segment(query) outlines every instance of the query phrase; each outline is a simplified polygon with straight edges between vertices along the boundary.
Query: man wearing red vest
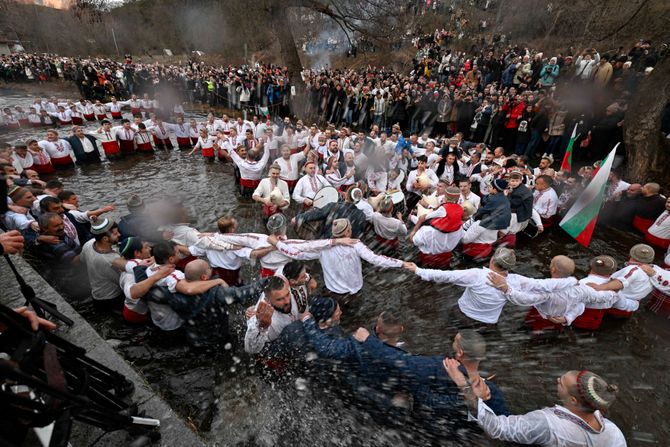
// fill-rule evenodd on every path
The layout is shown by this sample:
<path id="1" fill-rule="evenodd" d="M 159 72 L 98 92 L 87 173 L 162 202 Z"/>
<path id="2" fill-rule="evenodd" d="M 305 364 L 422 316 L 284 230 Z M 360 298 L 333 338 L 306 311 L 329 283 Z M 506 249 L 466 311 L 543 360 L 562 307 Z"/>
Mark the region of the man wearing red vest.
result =
<path id="1" fill-rule="evenodd" d="M 447 187 L 445 194 L 445 203 L 431 213 L 419 218 L 409 238 L 420 251 L 419 259 L 422 264 L 433 267 L 448 267 L 452 257 L 452 251 L 459 243 L 463 235 L 462 226 L 463 208 L 457 204 L 461 191 L 456 187 Z"/>

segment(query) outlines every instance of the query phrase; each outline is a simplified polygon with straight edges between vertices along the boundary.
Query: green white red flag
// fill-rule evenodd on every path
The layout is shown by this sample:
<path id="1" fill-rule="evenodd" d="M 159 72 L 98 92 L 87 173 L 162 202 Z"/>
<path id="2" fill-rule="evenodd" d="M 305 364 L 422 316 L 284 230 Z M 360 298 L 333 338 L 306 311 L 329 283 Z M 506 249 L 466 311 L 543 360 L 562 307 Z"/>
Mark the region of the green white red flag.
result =
<path id="1" fill-rule="evenodd" d="M 594 230 L 603 201 L 609 175 L 619 142 L 602 162 L 600 168 L 589 184 L 558 225 L 584 247 L 588 247 Z"/>
<path id="2" fill-rule="evenodd" d="M 571 172 L 572 160 L 572 153 L 574 144 L 577 137 L 577 128 L 578 124 L 575 124 L 573 131 L 566 150 L 565 154 L 560 167 L 560 170 Z"/>

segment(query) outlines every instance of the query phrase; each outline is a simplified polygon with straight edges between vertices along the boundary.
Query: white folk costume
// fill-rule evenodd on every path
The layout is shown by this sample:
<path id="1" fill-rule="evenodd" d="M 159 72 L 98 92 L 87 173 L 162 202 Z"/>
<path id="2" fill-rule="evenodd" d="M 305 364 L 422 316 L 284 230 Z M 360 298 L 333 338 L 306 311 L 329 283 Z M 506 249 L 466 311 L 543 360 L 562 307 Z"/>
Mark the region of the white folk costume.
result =
<path id="1" fill-rule="evenodd" d="M 489 284 L 487 277 L 491 270 L 487 268 L 477 268 L 462 270 L 438 270 L 417 268 L 416 274 L 424 280 L 440 283 L 449 283 L 466 288 L 458 302 L 459 310 L 469 318 L 487 324 L 496 324 L 504 306 L 508 300 L 502 292 Z M 575 286 L 578 282 L 573 278 L 551 279 L 534 279 L 515 274 L 507 274 L 507 282 L 510 287 L 528 292 L 552 292 L 566 287 Z"/>
<path id="2" fill-rule="evenodd" d="M 318 251 L 302 251 L 299 246 L 294 246 L 281 242 L 277 243 L 277 249 L 291 258 L 301 260 L 319 260 L 322 267 L 325 285 L 327 289 L 336 294 L 356 294 L 363 288 L 363 279 L 361 259 L 381 268 L 402 268 L 402 261 L 375 254 L 366 245 L 359 241 L 354 246 L 331 246 Z"/>
<path id="3" fill-rule="evenodd" d="M 313 200 L 317 192 L 322 188 L 330 185 L 328 181 L 322 176 L 318 174 L 312 175 L 314 176 L 305 175 L 299 179 L 294 189 L 292 197 L 295 202 L 304 204 L 305 199 Z"/>
<path id="4" fill-rule="evenodd" d="M 558 197 L 554 189 L 550 187 L 550 188 L 540 191 L 536 189 L 533 193 L 533 208 L 539 215 L 541 219 L 543 228 L 549 228 L 554 225 L 558 207 Z"/>
<path id="5" fill-rule="evenodd" d="M 70 167 L 73 165 L 72 148 L 67 140 L 59 139 L 53 142 L 45 140 L 38 142 L 38 144 L 49 156 L 51 163 L 54 167 Z"/>
<path id="6" fill-rule="evenodd" d="M 666 210 L 658 217 L 645 234 L 645 241 L 656 247 L 663 249 L 668 249 L 670 246 L 670 211 Z"/>
<path id="7" fill-rule="evenodd" d="M 478 424 L 491 438 L 523 444 L 532 444 L 547 447 L 582 447 L 586 446 L 595 447 L 626 447 L 625 437 L 616 425 L 601 415 L 600 411 L 595 411 L 594 415 L 598 420 L 601 426 L 599 431 L 594 429 L 584 420 L 564 407 L 558 405 L 537 410 L 522 415 L 498 416 L 479 398 L 476 419 Z"/>

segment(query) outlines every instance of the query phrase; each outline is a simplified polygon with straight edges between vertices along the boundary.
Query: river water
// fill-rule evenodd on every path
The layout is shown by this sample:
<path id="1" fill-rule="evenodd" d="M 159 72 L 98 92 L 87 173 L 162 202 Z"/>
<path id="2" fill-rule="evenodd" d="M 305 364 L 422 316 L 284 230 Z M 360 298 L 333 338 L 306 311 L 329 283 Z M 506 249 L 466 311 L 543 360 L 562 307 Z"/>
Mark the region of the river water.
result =
<path id="1" fill-rule="evenodd" d="M 153 329 L 128 327 L 118 317 L 95 313 L 89 302 L 72 303 L 146 378 L 209 442 L 221 445 L 483 445 L 500 445 L 482 438 L 476 429 L 438 437 L 428 424 L 379 423 L 348 399 L 341 399 L 341 389 L 319 386 L 307 377 L 284 377 L 280 382 L 263 379 L 250 358 L 243 353 L 242 343 L 216 354 L 192 351 L 181 338 L 164 335 Z M 502 314 L 498 333 L 487 337 L 488 355 L 482 366 L 485 376 L 495 374 L 495 381 L 505 395 L 512 412 L 519 413 L 557 403 L 555 379 L 569 369 L 590 369 L 619 385 L 621 392 L 608 416 L 622 429 L 630 445 L 666 445 L 670 428 L 666 407 L 670 382 L 666 369 L 670 359 L 670 326 L 667 321 L 643 308 L 627 321 L 607 320 L 596 334 L 569 330 L 555 337 L 537 339 L 521 327 L 526 310 L 508 304 Z M 232 213 L 239 219 L 241 232 L 264 232 L 258 206 L 237 201 L 232 168 L 218 163 L 205 164 L 200 156 L 174 151 L 132 157 L 94 167 L 77 168 L 57 174 L 70 190 L 77 192 L 84 210 L 113 202 L 119 205 L 115 218 L 125 214 L 125 199 L 133 192 L 147 199 L 159 195 L 182 197 L 191 211 L 194 226 L 204 231 L 215 230 L 215 221 L 221 214 Z M 451 354 L 451 339 L 457 330 L 447 318 L 462 291 L 460 287 L 434 285 L 404 272 L 380 270 L 366 266 L 363 300 L 343 315 L 341 326 L 346 333 L 360 326 L 369 327 L 383 309 L 400 309 L 404 318 L 406 348 L 413 353 L 430 355 Z M 590 258 L 601 253 L 614 256 L 621 266 L 630 247 L 639 240 L 636 236 L 612 230 L 597 233 L 587 250 L 558 229 L 518 245 L 516 272 L 535 277 L 548 277 L 548 264 L 552 256 L 565 253 L 577 261 L 578 277 L 585 276 Z M 23 129 L 0 135 L 0 141 L 45 137 L 41 130 Z M 27 108 L 32 98 L 5 91 L 0 98 L 0 107 L 18 104 Z M 458 258 L 453 268 L 469 267 Z M 246 269 L 245 278 L 248 282 L 256 272 Z M 410 260 L 414 252 L 405 249 L 404 256 Z M 241 325 L 241 312 L 238 308 L 236 324 Z M 204 115 L 188 114 L 202 120 Z"/>

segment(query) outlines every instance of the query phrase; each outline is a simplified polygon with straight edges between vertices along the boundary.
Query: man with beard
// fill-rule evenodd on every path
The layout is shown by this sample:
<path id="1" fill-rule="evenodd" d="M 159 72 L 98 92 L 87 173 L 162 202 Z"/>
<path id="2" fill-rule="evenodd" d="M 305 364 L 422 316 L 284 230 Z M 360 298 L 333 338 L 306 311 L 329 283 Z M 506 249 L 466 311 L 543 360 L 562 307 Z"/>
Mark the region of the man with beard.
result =
<path id="1" fill-rule="evenodd" d="M 120 238 L 118 226 L 111 218 L 105 218 L 91 225 L 91 232 L 94 237 L 82 246 L 81 259 L 87 270 L 91 287 L 91 294 L 95 304 L 105 309 L 122 311 L 124 298 L 123 291 L 119 284 L 120 272 L 112 268 L 112 262 L 121 256 L 114 248 Z"/>
<path id="2" fill-rule="evenodd" d="M 247 322 L 247 329 L 244 342 L 246 352 L 252 354 L 259 354 L 268 343 L 277 339 L 285 327 L 298 319 L 299 315 L 297 304 L 291 294 L 288 281 L 284 278 L 277 276 L 273 276 L 268 279 L 262 295 L 255 308 L 255 313 Z"/>

